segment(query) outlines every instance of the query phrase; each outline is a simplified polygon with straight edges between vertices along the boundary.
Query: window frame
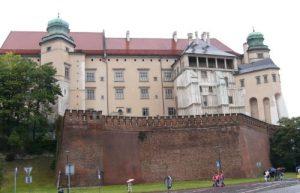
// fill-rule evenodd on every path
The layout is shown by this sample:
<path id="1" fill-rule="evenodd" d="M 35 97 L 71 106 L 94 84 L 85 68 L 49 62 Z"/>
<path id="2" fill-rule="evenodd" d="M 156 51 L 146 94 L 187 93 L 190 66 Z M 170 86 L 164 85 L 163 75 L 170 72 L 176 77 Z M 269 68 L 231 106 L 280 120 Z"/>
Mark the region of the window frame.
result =
<path id="1" fill-rule="evenodd" d="M 114 81 L 117 82 L 124 82 L 125 81 L 124 74 L 124 70 L 114 70 Z"/>
<path id="2" fill-rule="evenodd" d="M 142 110 L 142 116 L 149 116 L 150 114 L 149 108 L 147 107 L 143 107 Z"/>
<path id="3" fill-rule="evenodd" d="M 118 100 L 124 100 L 124 87 L 115 87 L 115 99 Z M 122 92 L 117 92 L 120 91 Z"/>
<path id="4" fill-rule="evenodd" d="M 172 80 L 172 71 L 171 70 L 169 71 L 163 71 L 163 74 L 164 82 L 171 82 Z"/>
<path id="5" fill-rule="evenodd" d="M 96 99 L 96 95 L 95 90 L 97 89 L 93 88 L 86 88 L 85 91 L 86 89 L 85 96 L 86 100 L 95 100 Z"/>
<path id="6" fill-rule="evenodd" d="M 95 82 L 96 81 L 96 77 L 95 74 L 96 74 L 94 70 L 87 70 L 85 74 L 85 81 L 88 82 Z"/>
<path id="7" fill-rule="evenodd" d="M 174 97 L 173 92 L 173 88 L 171 87 L 168 87 L 164 88 L 165 99 L 173 99 Z"/>
<path id="8" fill-rule="evenodd" d="M 139 70 L 139 81 L 142 82 L 149 82 L 149 74 L 148 70 Z"/>
<path id="9" fill-rule="evenodd" d="M 140 99 L 149 99 L 149 87 L 140 87 Z M 145 91 L 147 92 L 142 92 Z"/>

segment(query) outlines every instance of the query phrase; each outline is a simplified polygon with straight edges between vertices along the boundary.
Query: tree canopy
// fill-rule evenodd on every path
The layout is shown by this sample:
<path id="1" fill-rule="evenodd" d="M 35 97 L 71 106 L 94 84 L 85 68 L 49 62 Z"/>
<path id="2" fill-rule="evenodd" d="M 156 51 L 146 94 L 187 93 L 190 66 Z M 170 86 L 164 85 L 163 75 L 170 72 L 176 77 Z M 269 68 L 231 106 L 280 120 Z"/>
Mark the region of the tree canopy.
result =
<path id="1" fill-rule="evenodd" d="M 19 147 L 23 145 L 26 140 L 35 140 L 37 132 L 42 132 L 42 131 L 47 123 L 47 118 L 52 111 L 52 107 L 55 103 L 58 95 L 61 95 L 61 91 L 55 78 L 56 70 L 49 64 L 39 65 L 28 58 L 10 53 L 4 55 L 0 55 L 0 131 L 1 136 L 7 137 L 9 143 Z"/>
<path id="2" fill-rule="evenodd" d="M 292 118 L 284 118 L 279 121 L 279 127 L 272 136 L 271 141 L 271 160 L 274 166 L 282 166 L 292 171 L 294 171 L 296 166 L 300 165 L 300 117 L 296 117 Z"/>

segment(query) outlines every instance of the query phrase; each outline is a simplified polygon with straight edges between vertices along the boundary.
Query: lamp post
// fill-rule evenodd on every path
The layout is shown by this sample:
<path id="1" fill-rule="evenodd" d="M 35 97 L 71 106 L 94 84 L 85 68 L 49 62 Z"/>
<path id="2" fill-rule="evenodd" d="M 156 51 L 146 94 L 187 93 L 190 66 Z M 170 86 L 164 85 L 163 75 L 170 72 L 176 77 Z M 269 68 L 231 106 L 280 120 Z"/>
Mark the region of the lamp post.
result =
<path id="1" fill-rule="evenodd" d="M 220 171 L 221 170 L 222 170 L 221 155 L 221 148 L 218 144 L 217 146 L 215 146 L 218 156 L 218 160 L 216 161 L 216 165 L 218 169 L 218 174 Z"/>
<path id="2" fill-rule="evenodd" d="M 68 186 L 67 193 L 70 193 L 70 168 L 69 159 L 69 155 L 70 151 L 66 150 L 68 151 L 65 151 L 67 157 L 66 172 L 68 180 Z"/>
<path id="3" fill-rule="evenodd" d="M 294 167 L 296 167 L 296 163 L 295 150 L 296 149 L 295 144 L 295 140 L 294 139 L 290 139 L 290 142 L 292 146 L 291 148 L 292 150 L 293 164 Z"/>
<path id="4" fill-rule="evenodd" d="M 14 171 L 14 193 L 16 193 L 17 185 L 17 178 L 18 168 L 16 167 Z"/>

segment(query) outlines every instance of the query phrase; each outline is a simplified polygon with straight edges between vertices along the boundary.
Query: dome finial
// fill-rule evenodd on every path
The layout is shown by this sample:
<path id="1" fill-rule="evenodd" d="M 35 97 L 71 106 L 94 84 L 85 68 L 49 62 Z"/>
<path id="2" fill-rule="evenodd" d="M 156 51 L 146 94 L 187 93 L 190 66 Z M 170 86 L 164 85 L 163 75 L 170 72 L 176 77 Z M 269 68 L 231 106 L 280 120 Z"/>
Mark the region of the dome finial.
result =
<path id="1" fill-rule="evenodd" d="M 57 18 L 60 18 L 60 13 L 58 11 L 58 15 Z"/>
<path id="2" fill-rule="evenodd" d="M 255 31 L 254 26 L 252 26 L 253 30 L 254 33 Z"/>

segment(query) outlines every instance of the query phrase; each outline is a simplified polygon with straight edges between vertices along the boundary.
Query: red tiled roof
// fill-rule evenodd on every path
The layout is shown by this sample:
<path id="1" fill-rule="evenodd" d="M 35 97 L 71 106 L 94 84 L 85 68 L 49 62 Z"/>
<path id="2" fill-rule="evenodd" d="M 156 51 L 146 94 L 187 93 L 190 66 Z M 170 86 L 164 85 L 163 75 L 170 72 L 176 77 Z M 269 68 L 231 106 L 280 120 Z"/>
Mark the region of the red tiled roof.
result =
<path id="1" fill-rule="evenodd" d="M 129 42 L 127 42 L 126 38 L 107 38 L 107 42 L 106 47 L 108 55 L 109 54 L 132 55 L 136 55 L 134 54 L 141 55 L 177 55 L 181 54 L 183 50 L 187 47 L 188 43 L 188 41 L 183 39 L 178 40 L 177 43 L 172 40 L 174 39 L 169 39 L 147 38 L 131 38 Z"/>
<path id="2" fill-rule="evenodd" d="M 126 41 L 126 38 L 106 38 L 106 53 L 109 55 L 177 55 L 177 56 L 181 54 L 183 50 L 187 47 L 188 43 L 188 39 L 180 39 L 176 42 L 173 41 L 173 39 L 145 38 L 131 38 L 129 42 Z M 8 51 L 12 51 L 19 54 L 40 54 L 40 46 L 39 44 L 43 36 L 47 34 L 46 32 L 16 31 L 9 32 L 10 33 L 0 49 L 0 53 L 4 53 Z M 75 42 L 76 46 L 76 50 L 90 55 L 95 54 L 99 54 L 103 53 L 103 33 L 97 32 L 71 32 L 70 34 L 73 38 Z M 227 52 L 232 53 L 236 53 L 231 49 L 227 46 L 218 40 L 214 38 L 211 39 L 211 44 L 220 49 Z"/>
<path id="3" fill-rule="evenodd" d="M 20 31 L 12 31 L 4 42 L 1 48 L 0 52 L 0 54 L 3 49 L 2 54 L 4 52 L 11 51 L 15 52 L 19 54 L 26 54 L 26 51 L 28 51 L 28 54 L 39 54 L 40 52 L 40 47 L 39 43 L 41 42 L 43 36 L 47 35 L 47 32 L 38 32 L 26 31 L 28 32 Z M 70 34 L 73 38 L 75 42 L 77 51 L 78 50 L 89 51 L 99 50 L 103 51 L 103 33 L 81 32 L 71 32 Z"/>

